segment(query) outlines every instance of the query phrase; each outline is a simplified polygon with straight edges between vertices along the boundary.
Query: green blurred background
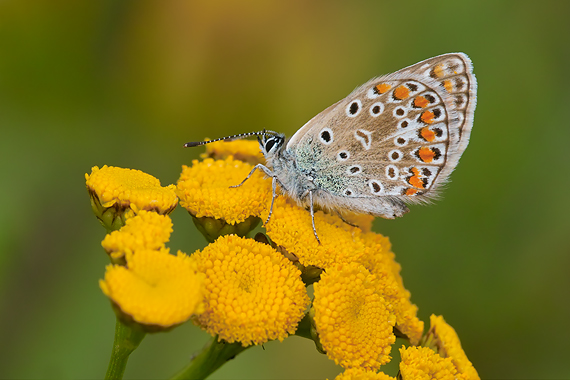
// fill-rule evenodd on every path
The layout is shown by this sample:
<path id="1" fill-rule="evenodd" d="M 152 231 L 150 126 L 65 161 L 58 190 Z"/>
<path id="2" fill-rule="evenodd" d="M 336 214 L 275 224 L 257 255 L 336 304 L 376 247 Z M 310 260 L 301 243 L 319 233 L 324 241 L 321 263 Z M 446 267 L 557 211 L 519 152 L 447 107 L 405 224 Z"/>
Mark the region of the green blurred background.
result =
<path id="1" fill-rule="evenodd" d="M 426 207 L 416 206 L 400 221 L 376 220 L 375 230 L 390 237 L 407 287 L 425 322 L 431 313 L 442 314 L 458 333 L 467 354 L 483 379 L 570 379 L 569 353 L 570 225 L 569 127 L 570 1 L 156 1 L 3 0 L 0 4 L 0 201 L 0 378 L 99 378 L 104 375 L 111 350 L 115 317 L 98 284 L 108 260 L 100 245 L 105 232 L 91 213 L 83 174 L 103 164 L 140 169 L 159 178 L 164 185 L 175 182 L 182 166 L 198 156 L 200 149 L 182 149 L 183 142 L 267 128 L 292 134 L 307 120 L 367 80 L 442 53 L 463 51 L 472 58 L 479 83 L 478 102 L 471 142 L 441 201 Z M 294 336 L 283 342 L 252 348 L 214 374 L 213 378 L 333 378 L 340 370 L 306 340 Z M 172 376 L 209 337 L 189 323 L 168 333 L 148 335 L 129 362 L 125 378 L 158 378 Z M 172 214 L 176 226 L 169 247 L 190 253 L 206 244 L 181 207 Z"/>

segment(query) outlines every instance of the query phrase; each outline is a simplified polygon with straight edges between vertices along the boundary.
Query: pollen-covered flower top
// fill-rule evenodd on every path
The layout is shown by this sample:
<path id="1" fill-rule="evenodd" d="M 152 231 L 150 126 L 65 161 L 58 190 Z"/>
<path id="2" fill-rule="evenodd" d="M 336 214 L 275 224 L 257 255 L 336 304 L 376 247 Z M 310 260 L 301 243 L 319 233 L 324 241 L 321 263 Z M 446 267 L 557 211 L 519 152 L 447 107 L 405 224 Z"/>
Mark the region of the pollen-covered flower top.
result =
<path id="1" fill-rule="evenodd" d="M 241 186 L 233 188 L 231 186 L 239 185 L 253 169 L 252 165 L 228 157 L 223 160 L 206 159 L 200 162 L 194 159 L 192 167 L 184 166 L 177 187 L 177 192 L 180 198 L 180 204 L 197 218 L 208 217 L 225 220 L 229 224 L 241 223 L 251 216 L 259 216 L 262 210 L 266 208 L 272 193 L 270 180 L 265 179 L 262 173 L 256 172 Z"/>
<path id="2" fill-rule="evenodd" d="M 172 232 L 172 222 L 169 216 L 147 211 L 141 210 L 138 215 L 126 220 L 126 224 L 120 230 L 112 232 L 105 237 L 101 244 L 114 261 L 124 256 L 127 252 L 131 253 L 136 250 L 145 249 L 153 249 L 157 250 L 163 247 L 169 239 Z"/>
<path id="3" fill-rule="evenodd" d="M 232 155 L 237 160 L 247 162 L 253 165 L 260 163 L 264 163 L 265 159 L 260 149 L 258 141 L 245 140 L 239 139 L 241 140 L 229 141 L 218 141 L 205 145 L 206 153 L 201 156 L 205 158 L 207 157 L 215 159 L 224 159 Z"/>
<path id="4" fill-rule="evenodd" d="M 396 379 L 382 372 L 377 373 L 374 371 L 366 370 L 359 368 L 349 368 L 344 371 L 337 376 L 334 380 L 396 380 Z"/>
<path id="5" fill-rule="evenodd" d="M 457 371 L 450 358 L 443 358 L 428 347 L 423 347 L 411 346 L 406 348 L 404 347 L 400 348 L 401 357 L 400 368 L 400 373 L 402 380 L 430 380 L 434 379 L 449 380 L 457 380 Z"/>
<path id="6" fill-rule="evenodd" d="M 346 224 L 336 215 L 325 214 L 321 211 L 315 212 L 315 225 L 321 244 L 317 241 L 313 231 L 310 213 L 306 210 L 287 198 L 280 196 L 275 201 L 273 212 L 269 221 L 265 226 L 269 237 L 277 244 L 296 256 L 301 264 L 306 266 L 313 265 L 320 268 L 326 268 L 335 263 L 354 262 L 366 255 L 368 249 L 361 238 L 362 231 L 358 228 Z M 262 215 L 263 220 L 267 219 L 269 210 L 265 209 Z"/>
<path id="7" fill-rule="evenodd" d="M 426 344 L 435 348 L 440 356 L 450 359 L 456 367 L 461 378 L 471 380 L 479 380 L 479 375 L 462 348 L 459 338 L 453 327 L 446 323 L 442 316 L 430 315 L 430 329 L 427 334 L 426 339 Z"/>
<path id="8" fill-rule="evenodd" d="M 93 167 L 91 175 L 86 174 L 86 184 L 89 190 L 95 192 L 104 207 L 110 207 L 115 204 L 125 207 L 131 207 L 134 211 L 143 210 L 153 211 L 163 214 L 170 213 L 176 206 L 178 200 L 174 191 L 175 185 L 170 185 L 166 187 L 162 187 L 159 180 L 154 177 L 139 170 L 114 167 L 109 167 L 105 165 L 100 170 L 97 166 Z"/>
<path id="9" fill-rule="evenodd" d="M 317 267 L 326 269 L 333 265 L 341 263 L 360 263 L 373 274 L 390 285 L 396 291 L 384 294 L 394 308 L 393 312 L 396 317 L 396 326 L 401 333 L 409 338 L 411 344 L 417 344 L 423 333 L 423 322 L 417 318 L 417 308 L 410 300 L 410 292 L 406 290 L 399 272 L 401 267 L 395 260 L 389 240 L 384 236 L 371 232 L 363 232 L 361 228 L 351 226 L 342 221 L 338 216 L 316 212 L 315 217 L 315 225 L 322 244 L 317 241 L 313 232 L 310 213 L 290 200 L 280 196 L 275 202 L 274 211 L 269 222 L 266 226 L 268 236 L 278 245 L 298 258 L 299 262 L 305 266 L 313 265 Z M 369 219 L 360 218 L 366 225 Z M 267 209 L 262 217 L 267 217 Z M 360 220 L 354 217 L 354 221 Z"/>
<path id="10" fill-rule="evenodd" d="M 178 202 L 174 185 L 162 187 L 159 180 L 154 177 L 139 170 L 105 166 L 100 169 L 96 166 L 92 168 L 92 173 L 85 175 L 87 188 L 90 194 L 93 211 L 106 228 L 110 230 L 115 230 L 123 226 L 127 217 L 132 216 L 140 210 L 154 211 L 160 214 L 168 214 L 175 208 Z"/>
<path id="11" fill-rule="evenodd" d="M 362 234 L 364 243 L 369 249 L 367 254 L 360 261 L 371 273 L 381 277 L 385 277 L 387 281 L 392 283 L 397 291 L 391 295 L 392 299 L 391 301 L 394 306 L 394 313 L 396 317 L 396 327 L 398 331 L 408 338 L 411 345 L 417 345 L 422 336 L 424 328 L 424 324 L 417 316 L 418 307 L 411 302 L 411 293 L 404 287 L 403 280 L 400 274 L 401 266 L 395 260 L 395 256 L 391 249 L 391 245 L 388 238 L 372 232 Z"/>
<path id="12" fill-rule="evenodd" d="M 392 296 L 386 297 L 385 294 L 393 294 L 396 290 L 392 284 L 372 274 L 361 265 L 356 263 L 333 266 L 323 273 L 320 281 L 314 285 L 314 320 L 321 344 L 329 357 L 344 368 L 350 368 L 357 367 L 369 370 L 376 370 L 382 365 L 390 361 L 391 346 L 395 341 L 393 330 L 395 318 L 390 300 Z"/>
<path id="13" fill-rule="evenodd" d="M 260 344 L 276 339 L 282 340 L 295 331 L 299 322 L 302 318 L 309 301 L 304 284 L 300 278 L 300 271 L 289 261 L 268 245 L 233 235 L 221 237 L 202 250 L 194 253 L 192 257 L 196 259 L 198 270 L 206 275 L 205 288 L 206 311 L 196 318 L 196 322 L 211 334 L 230 342 L 241 342 L 244 347 L 253 344 Z"/>
<path id="14" fill-rule="evenodd" d="M 116 265 L 108 265 L 104 280 L 100 280 L 100 286 L 103 291 L 120 311 L 119 316 L 124 319 L 131 319 L 140 324 L 146 326 L 151 330 L 161 330 L 177 325 L 186 321 L 193 315 L 201 313 L 204 309 L 203 302 L 203 289 L 204 275 L 197 272 L 197 267 L 194 260 L 180 251 L 177 256 L 169 254 L 168 249 L 163 248 L 159 250 L 138 250 L 135 254 L 127 253 L 126 258 L 126 266 Z"/>

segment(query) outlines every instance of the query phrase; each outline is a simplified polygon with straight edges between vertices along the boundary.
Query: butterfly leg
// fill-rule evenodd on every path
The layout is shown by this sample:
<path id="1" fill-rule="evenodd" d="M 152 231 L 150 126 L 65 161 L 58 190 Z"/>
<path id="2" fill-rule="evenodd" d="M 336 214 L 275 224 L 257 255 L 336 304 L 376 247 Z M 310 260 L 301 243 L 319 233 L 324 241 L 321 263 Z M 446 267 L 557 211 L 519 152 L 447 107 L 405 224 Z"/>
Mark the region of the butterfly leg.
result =
<path id="1" fill-rule="evenodd" d="M 310 211 L 312 222 L 312 226 L 314 234 L 319 244 L 322 244 L 318 236 L 315 225 L 314 216 L 313 196 L 313 191 L 311 190 L 309 190 L 309 197 L 310 207 Z"/>
<path id="2" fill-rule="evenodd" d="M 258 169 L 262 170 L 266 175 L 272 177 L 272 199 L 269 212 L 268 217 L 264 224 L 268 223 L 271 217 L 273 209 L 274 201 L 277 196 L 276 192 L 276 188 L 278 181 L 281 186 L 281 183 L 270 169 L 265 166 L 261 164 L 257 164 L 250 172 L 246 178 L 238 185 L 230 186 L 230 188 L 236 188 L 241 186 L 252 176 L 254 172 Z"/>
<path id="3" fill-rule="evenodd" d="M 263 170 L 265 174 L 271 177 L 274 177 L 274 173 L 268 168 L 262 164 L 257 164 L 250 172 L 246 178 L 239 184 L 238 185 L 230 186 L 230 188 L 236 188 L 242 186 L 253 174 L 257 169 Z"/>
<path id="4" fill-rule="evenodd" d="M 343 222 L 353 227 L 358 227 L 358 226 L 354 224 L 349 222 L 346 220 L 345 219 L 340 212 L 336 211 L 336 213 L 340 218 Z"/>
<path id="5" fill-rule="evenodd" d="M 265 222 L 266 225 L 269 221 L 272 215 L 273 209 L 274 201 L 277 196 L 276 191 L 276 186 L 278 181 L 276 177 L 273 177 L 272 184 L 272 198 L 269 213 L 266 221 Z"/>

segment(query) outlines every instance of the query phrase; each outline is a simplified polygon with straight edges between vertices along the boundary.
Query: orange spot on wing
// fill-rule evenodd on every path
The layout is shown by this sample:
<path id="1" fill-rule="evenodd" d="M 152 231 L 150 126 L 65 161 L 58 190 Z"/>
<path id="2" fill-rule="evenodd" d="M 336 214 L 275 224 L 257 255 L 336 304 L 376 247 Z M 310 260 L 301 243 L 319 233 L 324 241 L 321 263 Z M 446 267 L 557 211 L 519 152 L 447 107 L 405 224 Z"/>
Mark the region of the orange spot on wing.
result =
<path id="1" fill-rule="evenodd" d="M 424 162 L 428 163 L 432 162 L 434 157 L 435 157 L 435 152 L 429 148 L 427 147 L 421 147 L 418 152 L 420 159 Z"/>
<path id="2" fill-rule="evenodd" d="M 426 98 L 422 96 L 419 96 L 414 99 L 414 105 L 417 107 L 423 108 L 426 107 L 429 103 L 429 102 Z"/>
<path id="3" fill-rule="evenodd" d="M 453 86 L 451 80 L 444 80 L 443 82 L 444 88 L 448 91 L 446 92 L 451 93 L 453 89 Z"/>
<path id="4" fill-rule="evenodd" d="M 444 76 L 443 66 L 440 64 L 441 65 L 436 65 L 433 69 L 433 74 L 436 78 L 440 78 Z"/>
<path id="5" fill-rule="evenodd" d="M 408 96 L 409 98 L 409 89 L 405 86 L 402 85 L 402 86 L 397 87 L 394 91 L 394 97 L 399 100 L 402 100 L 407 98 Z"/>
<path id="6" fill-rule="evenodd" d="M 431 142 L 434 140 L 435 140 L 435 133 L 428 128 L 429 127 L 425 127 L 423 128 L 422 128 L 420 133 L 421 135 L 426 141 Z"/>
<path id="7" fill-rule="evenodd" d="M 422 180 L 419 177 L 413 176 L 407 181 L 413 186 L 417 188 L 423 189 L 424 188 Z"/>
<path id="8" fill-rule="evenodd" d="M 377 89 L 378 93 L 383 94 L 390 90 L 392 86 L 388 84 L 384 83 L 382 83 L 376 86 L 376 91 Z"/>
<path id="9" fill-rule="evenodd" d="M 412 196 L 416 194 L 417 194 L 418 190 L 410 188 L 406 190 L 405 195 Z"/>
<path id="10" fill-rule="evenodd" d="M 426 123 L 429 124 L 433 123 L 435 115 L 434 114 L 432 111 L 424 111 L 421 116 L 421 120 Z"/>

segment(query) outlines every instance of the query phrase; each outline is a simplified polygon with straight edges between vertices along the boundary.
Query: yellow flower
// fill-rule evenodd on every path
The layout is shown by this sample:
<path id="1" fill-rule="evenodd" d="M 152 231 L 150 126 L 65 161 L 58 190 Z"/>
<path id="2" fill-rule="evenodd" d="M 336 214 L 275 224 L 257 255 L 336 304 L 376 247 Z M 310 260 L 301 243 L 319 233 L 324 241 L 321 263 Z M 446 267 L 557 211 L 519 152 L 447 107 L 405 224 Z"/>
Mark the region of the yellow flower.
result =
<path id="1" fill-rule="evenodd" d="M 118 231 L 114 231 L 107 235 L 102 242 L 102 246 L 110 256 L 114 263 L 118 263 L 123 260 L 126 253 L 132 253 L 136 250 L 146 249 L 151 250 L 157 250 L 163 247 L 168 241 L 173 230 L 170 217 L 166 215 L 162 215 L 152 212 L 141 210 L 138 215 L 126 220 L 126 224 Z"/>
<path id="2" fill-rule="evenodd" d="M 199 271 L 206 274 L 205 293 L 206 311 L 196 318 L 196 322 L 211 334 L 230 343 L 238 341 L 244 346 L 262 344 L 270 340 L 278 339 L 281 341 L 289 335 L 294 333 L 299 322 L 302 318 L 309 301 L 305 287 L 300 278 L 300 272 L 293 264 L 268 245 L 233 235 L 221 237 L 201 251 L 194 253 L 192 257 L 196 259 Z"/>
<path id="3" fill-rule="evenodd" d="M 154 211 L 160 214 L 168 214 L 176 207 L 178 200 L 174 190 L 174 184 L 162 188 L 159 180 L 154 177 L 138 170 L 104 166 L 100 169 L 96 166 L 92 168 L 92 173 L 85 175 L 87 188 L 90 195 L 92 208 L 97 217 L 108 230 L 116 230 L 123 226 L 127 217 L 132 216 L 140 210 Z"/>
<path id="4" fill-rule="evenodd" d="M 381 365 L 390 362 L 391 345 L 396 341 L 392 330 L 396 319 L 392 313 L 392 305 L 386 300 L 385 293 L 394 291 L 383 279 L 369 273 L 362 265 L 355 263 L 349 264 L 340 264 L 327 269 L 322 275 L 320 281 L 314 285 L 314 320 L 322 347 L 330 358 L 345 368 L 357 367 L 369 370 L 377 370 Z"/>
<path id="5" fill-rule="evenodd" d="M 443 380 L 456 380 L 456 375 L 457 371 L 450 358 L 443 358 L 436 353 L 431 349 L 427 347 L 421 347 L 411 346 L 407 348 L 404 347 L 400 348 L 401 357 L 400 368 L 400 373 L 402 380 L 430 380 L 434 379 Z"/>
<path id="6" fill-rule="evenodd" d="M 253 165 L 260 163 L 264 163 L 265 159 L 260 149 L 258 141 L 245 140 L 241 139 L 240 140 L 230 141 L 221 141 L 210 143 L 205 145 L 206 153 L 202 155 L 202 158 L 212 158 L 217 160 L 221 159 L 225 159 L 230 156 L 237 160 L 247 162 Z"/>
<path id="7" fill-rule="evenodd" d="M 183 166 L 183 170 L 178 181 L 177 190 L 181 205 L 185 208 L 197 219 L 197 226 L 207 233 L 206 237 L 211 241 L 221 234 L 238 233 L 242 236 L 255 226 L 258 217 L 267 206 L 272 194 L 271 181 L 264 178 L 263 174 L 256 172 L 241 186 L 234 188 L 229 187 L 239 185 L 247 176 L 254 167 L 250 165 L 229 157 L 223 160 L 207 159 L 201 162 L 194 160 L 192 167 Z M 225 225 L 236 225 L 235 231 Z M 245 222 L 247 226 L 237 226 Z"/>
<path id="8" fill-rule="evenodd" d="M 396 379 L 381 372 L 377 373 L 374 371 L 369 371 L 359 368 L 349 368 L 337 376 L 334 380 L 396 380 Z"/>
<path id="9" fill-rule="evenodd" d="M 424 324 L 417 316 L 418 307 L 410 302 L 411 294 L 404 286 L 402 278 L 400 274 L 401 266 L 395 260 L 395 256 L 391 249 L 391 245 L 388 238 L 372 232 L 363 234 L 363 240 L 365 244 L 369 249 L 369 254 L 363 257 L 361 262 L 370 272 L 379 276 L 385 276 L 390 283 L 398 290 L 393 296 L 391 301 L 394 306 L 394 313 L 396 317 L 396 328 L 401 334 L 409 339 L 411 345 L 417 345 L 422 337 L 424 328 Z"/>
<path id="10" fill-rule="evenodd" d="M 375 218 L 373 215 L 361 214 L 354 213 L 350 212 L 344 212 L 342 215 L 345 221 L 360 228 L 364 232 L 371 232 L 372 224 Z"/>
<path id="11" fill-rule="evenodd" d="M 196 261 L 179 251 L 177 256 L 171 255 L 167 249 L 163 248 L 159 250 L 139 250 L 134 254 L 126 254 L 127 266 L 113 265 L 107 266 L 104 280 L 100 280 L 100 286 L 105 295 L 109 297 L 114 305 L 119 311 L 118 316 L 124 320 L 131 320 L 143 326 L 150 331 L 163 330 L 185 322 L 193 315 L 201 313 L 204 309 L 203 300 L 203 289 L 204 275 L 197 273 Z"/>
<path id="12" fill-rule="evenodd" d="M 462 378 L 472 380 L 479 379 L 479 375 L 474 367 L 467 357 L 461 346 L 458 335 L 452 327 L 446 323 L 442 316 L 430 315 L 430 329 L 426 337 L 426 345 L 436 349 L 440 356 L 450 359 L 457 369 Z"/>
<path id="13" fill-rule="evenodd" d="M 316 212 L 315 217 L 315 223 L 322 245 L 316 241 L 312 228 L 310 213 L 293 202 L 281 197 L 275 201 L 273 214 L 270 221 L 266 226 L 268 236 L 279 246 L 289 254 L 294 255 L 303 266 L 314 266 L 325 269 L 336 263 L 361 263 L 373 274 L 389 285 L 383 295 L 393 307 L 393 312 L 396 317 L 396 327 L 401 334 L 409 339 L 411 344 L 417 344 L 422 336 L 424 327 L 423 323 L 417 316 L 418 307 L 410 302 L 410 292 L 405 289 L 400 274 L 401 267 L 396 261 L 388 238 L 372 232 L 364 232 L 343 222 L 338 216 Z M 360 221 L 366 222 L 371 220 L 366 216 L 361 216 Z M 359 216 L 353 217 L 352 222 L 358 220 Z M 305 282 L 311 283 L 304 276 Z M 266 218 L 266 214 L 261 217 Z"/>
<path id="14" fill-rule="evenodd" d="M 292 201 L 279 196 L 275 201 L 273 212 L 270 221 L 266 225 L 267 235 L 278 245 L 282 247 L 288 252 L 296 256 L 301 264 L 305 266 L 312 265 L 321 268 L 326 268 L 335 263 L 357 261 L 367 254 L 367 248 L 361 238 L 362 232 L 359 228 L 353 227 L 345 223 L 336 215 L 325 214 L 321 211 L 315 212 L 315 225 L 321 244 L 316 239 L 313 231 L 310 213 Z M 265 220 L 269 210 L 265 210 L 261 217 Z"/>

